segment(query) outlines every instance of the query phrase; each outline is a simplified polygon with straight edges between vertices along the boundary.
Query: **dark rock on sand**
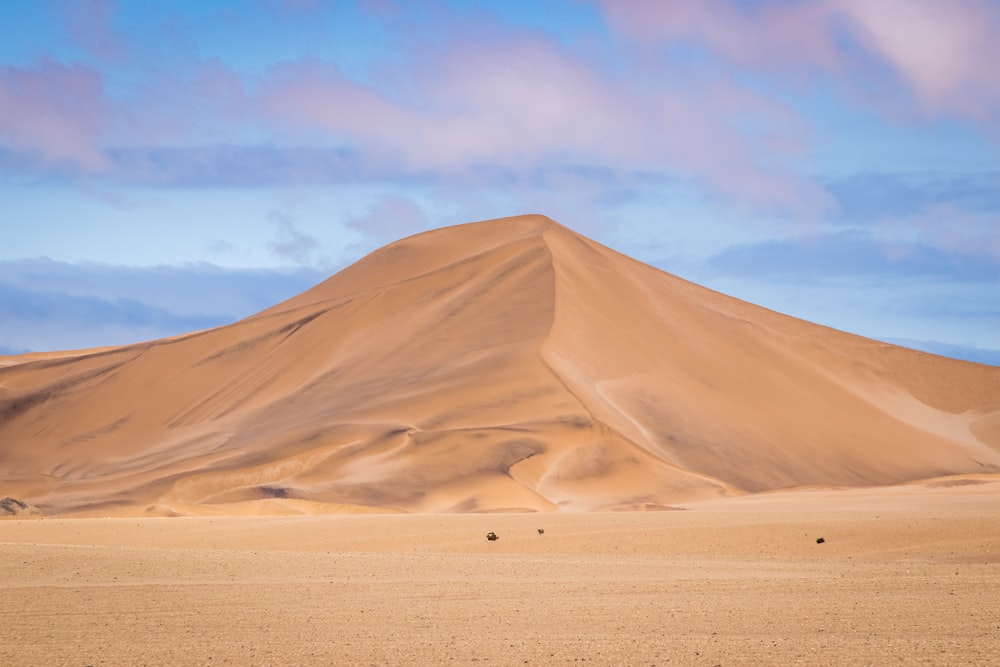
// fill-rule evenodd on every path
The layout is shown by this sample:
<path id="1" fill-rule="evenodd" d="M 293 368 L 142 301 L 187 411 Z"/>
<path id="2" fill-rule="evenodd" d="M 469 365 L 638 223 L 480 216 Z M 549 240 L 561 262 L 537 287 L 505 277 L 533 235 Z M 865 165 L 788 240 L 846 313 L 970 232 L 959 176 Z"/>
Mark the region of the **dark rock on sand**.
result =
<path id="1" fill-rule="evenodd" d="M 18 499 L 7 496 L 0 499 L 0 516 L 14 516 L 39 515 L 43 513 L 36 507 Z"/>

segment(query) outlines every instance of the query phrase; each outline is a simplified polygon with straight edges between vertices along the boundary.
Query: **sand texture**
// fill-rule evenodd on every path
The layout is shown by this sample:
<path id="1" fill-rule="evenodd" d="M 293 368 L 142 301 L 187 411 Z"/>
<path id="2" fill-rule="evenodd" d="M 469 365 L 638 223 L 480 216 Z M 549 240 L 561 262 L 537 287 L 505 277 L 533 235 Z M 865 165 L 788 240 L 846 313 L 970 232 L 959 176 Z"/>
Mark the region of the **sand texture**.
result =
<path id="1" fill-rule="evenodd" d="M 684 512 L 454 514 L 0 520 L 0 664 L 26 667 L 72 665 L 569 665 L 995 665 L 1000 654 L 1000 491 L 997 481 L 907 486 L 876 490 L 791 492 L 690 503 Z M 484 539 L 489 530 L 500 535 L 495 543 Z"/>
<path id="2" fill-rule="evenodd" d="M 1000 369 L 932 356 L 809 324 L 721 295 L 622 256 L 537 215 L 431 231 L 388 246 L 287 302 L 229 326 L 131 346 L 0 358 L 0 631 L 0 665 L 272 665 L 276 664 L 991 665 L 1000 652 Z"/>
<path id="3" fill-rule="evenodd" d="M 1000 368 L 947 359 L 872 341 L 807 323 L 721 295 L 620 255 L 541 216 L 523 216 L 431 231 L 386 246 L 295 298 L 230 326 L 124 347 L 2 358 L 0 371 L 0 493 L 29 502 L 49 515 L 106 516 L 312 514 L 358 512 L 590 511 L 667 508 L 683 502 L 807 486 L 840 487 L 884 486 L 951 475 L 1000 474 Z"/>

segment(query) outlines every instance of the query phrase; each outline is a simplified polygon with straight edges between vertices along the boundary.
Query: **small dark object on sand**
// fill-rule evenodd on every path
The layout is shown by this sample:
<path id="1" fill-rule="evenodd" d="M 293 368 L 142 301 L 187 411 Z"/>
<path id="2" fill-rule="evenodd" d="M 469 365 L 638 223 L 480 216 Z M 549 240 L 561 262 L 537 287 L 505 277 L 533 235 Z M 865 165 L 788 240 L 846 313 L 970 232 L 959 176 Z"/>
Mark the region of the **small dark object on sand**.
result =
<path id="1" fill-rule="evenodd" d="M 12 516 L 35 515 L 40 515 L 41 511 L 37 507 L 18 499 L 9 496 L 5 496 L 0 501 L 0 516 Z"/>
<path id="2" fill-rule="evenodd" d="M 498 535 L 492 531 L 487 534 L 487 539 L 490 541 L 495 541 L 499 539 Z"/>
<path id="3" fill-rule="evenodd" d="M 818 537 L 816 541 L 817 544 L 823 544 L 825 541 L 826 540 L 822 537 Z"/>
<path id="4" fill-rule="evenodd" d="M 538 528 L 538 534 L 544 534 L 545 530 L 542 528 Z"/>

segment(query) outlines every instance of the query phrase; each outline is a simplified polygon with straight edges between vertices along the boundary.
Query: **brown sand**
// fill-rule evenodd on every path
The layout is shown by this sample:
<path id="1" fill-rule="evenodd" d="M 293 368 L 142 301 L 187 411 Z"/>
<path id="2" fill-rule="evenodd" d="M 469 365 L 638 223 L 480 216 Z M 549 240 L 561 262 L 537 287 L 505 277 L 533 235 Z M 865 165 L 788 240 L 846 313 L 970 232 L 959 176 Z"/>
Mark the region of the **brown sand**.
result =
<path id="1" fill-rule="evenodd" d="M 852 487 L 881 486 L 946 475 L 1000 473 L 1000 368 L 935 357 L 812 325 L 712 292 L 620 255 L 541 216 L 524 216 L 427 232 L 379 250 L 304 294 L 231 326 L 127 347 L 6 358 L 0 366 L 0 493 L 33 503 L 50 515 L 237 515 L 390 511 L 425 512 L 596 510 L 668 507 L 677 503 L 812 485 Z"/>
<path id="2" fill-rule="evenodd" d="M 858 491 L 804 491 L 689 504 L 686 511 L 607 513 L 298 516 L 261 518 L 224 517 L 0 520 L 0 665 L 534 664 L 659 665 L 990 665 L 1000 657 L 1000 479 L 982 477 Z M 500 534 L 496 543 L 484 539 L 489 530 Z"/>
<path id="3" fill-rule="evenodd" d="M 294 299 L 231 326 L 133 346 L 0 358 L 0 493 L 40 506 L 46 519 L 0 519 L 0 665 L 506 664 L 997 664 L 1000 647 L 1000 368 L 949 360 L 815 326 L 720 295 L 631 260 L 536 215 L 433 231 L 388 246 Z"/>

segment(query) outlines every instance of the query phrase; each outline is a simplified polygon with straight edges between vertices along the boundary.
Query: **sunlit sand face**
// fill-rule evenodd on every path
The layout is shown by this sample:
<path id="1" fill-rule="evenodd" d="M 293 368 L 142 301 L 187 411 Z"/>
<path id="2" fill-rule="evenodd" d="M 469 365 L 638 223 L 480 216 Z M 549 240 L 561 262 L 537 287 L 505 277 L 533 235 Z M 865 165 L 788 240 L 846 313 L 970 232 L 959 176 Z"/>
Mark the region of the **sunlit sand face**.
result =
<path id="1" fill-rule="evenodd" d="M 540 216 L 525 216 L 432 231 L 385 247 L 298 297 L 231 326 L 123 348 L 14 357 L 0 371 L 4 416 L 0 425 L 5 493 L 29 501 L 49 514 L 133 516 L 374 512 L 581 511 L 670 508 L 679 503 L 791 488 L 884 486 L 940 476 L 1000 472 L 1000 369 L 925 355 L 802 322 L 707 290 L 613 252 Z"/>

